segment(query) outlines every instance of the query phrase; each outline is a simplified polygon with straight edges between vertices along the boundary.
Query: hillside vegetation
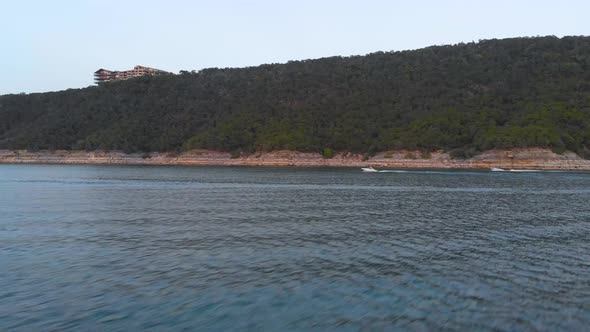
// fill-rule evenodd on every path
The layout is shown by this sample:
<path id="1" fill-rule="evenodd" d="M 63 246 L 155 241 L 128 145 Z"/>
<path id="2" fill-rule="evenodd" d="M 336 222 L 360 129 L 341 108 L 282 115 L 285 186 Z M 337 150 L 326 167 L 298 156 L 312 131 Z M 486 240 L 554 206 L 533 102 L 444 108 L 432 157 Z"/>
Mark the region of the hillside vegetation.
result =
<path id="1" fill-rule="evenodd" d="M 373 53 L 365 56 L 335 57 L 232 69 L 210 69 L 173 75 L 146 77 L 85 88 L 47 93 L 0 96 L 0 149 L 96 149 L 134 151 L 168 151 L 199 148 L 238 152 L 266 151 L 283 149 L 305 151 L 349 151 L 369 154 L 392 149 L 446 150 L 456 157 L 467 157 L 492 148 L 527 147 L 549 147 L 558 152 L 570 150 L 590 159 L 590 37 L 539 37 L 492 40 L 449 46 L 437 46 L 411 51 Z"/>

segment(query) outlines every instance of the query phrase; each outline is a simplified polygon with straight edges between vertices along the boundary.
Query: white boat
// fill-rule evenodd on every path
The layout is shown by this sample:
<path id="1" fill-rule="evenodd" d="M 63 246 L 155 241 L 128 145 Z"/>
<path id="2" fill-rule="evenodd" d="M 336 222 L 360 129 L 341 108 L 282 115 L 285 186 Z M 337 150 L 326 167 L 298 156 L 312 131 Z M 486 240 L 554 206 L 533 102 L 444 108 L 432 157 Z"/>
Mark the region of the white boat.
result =
<path id="1" fill-rule="evenodd" d="M 362 168 L 361 168 L 363 172 L 377 172 L 379 171 L 373 168 L 374 167 L 368 166 L 370 167 Z"/>
<path id="2" fill-rule="evenodd" d="M 500 168 L 492 167 L 490 170 L 494 172 L 500 172 L 505 171 L 504 169 Z"/>

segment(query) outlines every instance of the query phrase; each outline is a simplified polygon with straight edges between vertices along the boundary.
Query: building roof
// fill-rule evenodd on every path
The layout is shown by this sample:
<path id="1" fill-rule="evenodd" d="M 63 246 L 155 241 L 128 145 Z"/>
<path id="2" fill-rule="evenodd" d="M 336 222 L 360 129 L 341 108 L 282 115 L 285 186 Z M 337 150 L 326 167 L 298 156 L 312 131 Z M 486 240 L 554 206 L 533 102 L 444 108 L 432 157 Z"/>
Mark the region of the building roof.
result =
<path id="1" fill-rule="evenodd" d="M 132 69 L 128 70 L 124 70 L 124 71 L 128 71 L 141 69 L 154 70 L 152 71 L 167 73 L 166 71 L 150 67 L 138 65 L 137 65 Z M 120 72 L 119 71 L 115 71 L 102 68 L 101 68 L 94 72 L 97 74 L 104 71 L 112 73 Z"/>

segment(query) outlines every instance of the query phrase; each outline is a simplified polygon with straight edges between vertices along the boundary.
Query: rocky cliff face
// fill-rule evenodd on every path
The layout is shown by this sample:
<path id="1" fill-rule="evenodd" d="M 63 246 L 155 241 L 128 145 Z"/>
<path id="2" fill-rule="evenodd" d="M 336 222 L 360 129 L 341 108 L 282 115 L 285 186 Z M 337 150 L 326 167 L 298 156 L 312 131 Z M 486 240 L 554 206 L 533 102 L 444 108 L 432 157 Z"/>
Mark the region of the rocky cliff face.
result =
<path id="1" fill-rule="evenodd" d="M 91 152 L 81 151 L 43 151 L 39 152 L 0 150 L 0 163 L 73 164 L 155 165 L 213 165 L 236 166 L 290 166 L 313 167 L 360 167 L 371 166 L 383 168 L 450 168 L 483 169 L 494 167 L 509 169 L 590 170 L 590 160 L 585 160 L 574 154 L 569 152 L 559 155 L 548 149 L 536 148 L 527 149 L 495 150 L 488 151 L 468 160 L 453 159 L 445 152 L 434 152 L 426 154 L 416 151 L 391 151 L 379 153 L 371 158 L 365 160 L 362 155 L 346 153 L 342 154 L 336 154 L 333 158 L 325 159 L 318 153 L 307 153 L 292 151 L 278 151 L 254 154 L 232 158 L 230 153 L 205 150 L 197 150 L 181 153 L 166 152 L 125 154 L 119 151 L 95 151 Z"/>

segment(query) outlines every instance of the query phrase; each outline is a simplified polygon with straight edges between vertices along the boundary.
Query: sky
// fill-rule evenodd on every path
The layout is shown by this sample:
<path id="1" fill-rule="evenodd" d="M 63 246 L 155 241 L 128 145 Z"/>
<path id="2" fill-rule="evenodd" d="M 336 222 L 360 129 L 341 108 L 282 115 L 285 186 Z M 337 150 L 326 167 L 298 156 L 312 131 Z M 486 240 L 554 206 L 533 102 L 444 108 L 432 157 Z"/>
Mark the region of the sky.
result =
<path id="1" fill-rule="evenodd" d="M 341 55 L 361 55 L 378 51 L 395 51 L 495 38 L 554 35 L 560 37 L 567 35 L 590 35 L 590 1 L 584 0 L 481 0 L 403 0 L 234 0 L 189 1 L 177 0 L 51 0 L 0 0 L 0 94 L 42 92 L 85 87 L 93 84 L 93 72 L 98 69 L 125 70 L 137 65 L 144 65 L 176 73 L 181 70 L 198 70 L 213 67 L 240 67 Z"/>

